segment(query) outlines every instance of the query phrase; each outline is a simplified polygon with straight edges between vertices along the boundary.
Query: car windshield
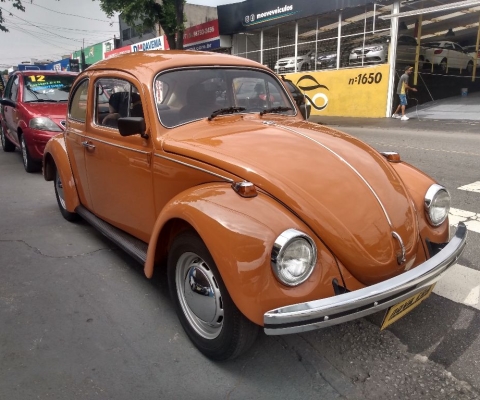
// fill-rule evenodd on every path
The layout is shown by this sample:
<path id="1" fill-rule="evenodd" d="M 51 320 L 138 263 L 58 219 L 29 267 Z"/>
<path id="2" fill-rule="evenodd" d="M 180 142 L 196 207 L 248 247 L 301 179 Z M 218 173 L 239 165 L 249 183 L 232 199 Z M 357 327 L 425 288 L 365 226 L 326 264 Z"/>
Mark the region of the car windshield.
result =
<path id="1" fill-rule="evenodd" d="M 23 96 L 23 101 L 27 102 L 44 101 L 52 101 L 54 102 L 67 101 L 70 89 L 76 77 L 75 75 L 60 75 L 48 74 L 43 75 L 40 74 L 36 75 L 24 76 L 25 82 Z"/>
<path id="2" fill-rule="evenodd" d="M 218 68 L 186 69 L 168 72 L 158 75 L 155 80 L 155 99 L 159 117 L 162 124 L 167 127 L 172 127 L 200 119 L 210 117 L 216 110 L 227 109 L 232 112 L 251 113 L 279 107 L 290 108 L 289 110 L 281 111 L 282 114 L 294 115 L 296 111 L 290 99 L 283 86 L 275 77 L 263 71 L 246 69 Z"/>

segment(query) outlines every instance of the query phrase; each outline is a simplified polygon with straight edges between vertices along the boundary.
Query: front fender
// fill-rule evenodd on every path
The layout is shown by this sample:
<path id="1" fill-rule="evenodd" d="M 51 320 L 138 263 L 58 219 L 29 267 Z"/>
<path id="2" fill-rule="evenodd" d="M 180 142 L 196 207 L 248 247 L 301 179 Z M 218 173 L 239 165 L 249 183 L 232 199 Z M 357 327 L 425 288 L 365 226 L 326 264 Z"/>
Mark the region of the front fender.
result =
<path id="1" fill-rule="evenodd" d="M 80 205 L 79 199 L 75 182 L 69 160 L 65 144 L 63 133 L 61 133 L 53 137 L 48 141 L 44 150 L 43 161 L 43 176 L 46 181 L 51 181 L 55 179 L 55 172 L 58 170 L 63 185 L 65 205 L 68 212 L 74 212 L 76 207 Z"/>
<path id="2" fill-rule="evenodd" d="M 245 316 L 258 325 L 263 325 L 263 316 L 266 311 L 284 305 L 333 296 L 332 280 L 342 281 L 335 259 L 324 245 L 306 225 L 273 199 L 262 193 L 253 198 L 243 198 L 234 192 L 228 183 L 202 185 L 188 190 L 175 197 L 161 212 L 156 222 L 148 250 L 145 271 L 146 277 L 151 277 L 153 273 L 155 257 L 159 250 L 158 246 L 168 247 L 171 238 L 169 234 L 164 234 L 170 220 L 181 220 L 190 225 L 198 233 L 211 253 L 229 293 L 237 307 Z M 297 229 L 310 235 L 317 245 L 318 257 L 316 268 L 308 280 L 297 287 L 292 288 L 283 285 L 275 278 L 270 265 L 272 247 L 275 240 L 282 232 L 290 228 Z"/>
<path id="3" fill-rule="evenodd" d="M 428 239 L 432 242 L 439 243 L 445 243 L 449 241 L 449 224 L 448 219 L 442 224 L 437 227 L 433 227 L 427 220 L 424 207 L 425 195 L 429 187 L 436 182 L 430 177 L 410 164 L 403 162 L 391 164 L 401 178 L 411 196 L 414 203 L 418 218 L 420 236 L 424 242 L 425 250 L 427 246 L 424 239 Z"/>

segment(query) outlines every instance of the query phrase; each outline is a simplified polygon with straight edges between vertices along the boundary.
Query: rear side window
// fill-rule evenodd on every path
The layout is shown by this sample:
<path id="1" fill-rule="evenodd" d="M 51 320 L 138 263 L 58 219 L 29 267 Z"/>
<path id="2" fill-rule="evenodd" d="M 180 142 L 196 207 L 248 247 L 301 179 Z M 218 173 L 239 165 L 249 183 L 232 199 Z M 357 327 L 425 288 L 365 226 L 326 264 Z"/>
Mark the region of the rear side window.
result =
<path id="1" fill-rule="evenodd" d="M 81 122 L 85 122 L 86 118 L 87 104 L 87 99 L 89 80 L 84 80 L 74 88 L 72 99 L 69 106 L 69 117 L 76 120 Z"/>
<path id="2" fill-rule="evenodd" d="M 18 75 L 14 75 L 12 76 L 11 76 L 7 84 L 7 86 L 5 92 L 5 98 L 7 98 L 13 101 L 17 101 L 18 91 L 18 85 L 19 79 Z"/>

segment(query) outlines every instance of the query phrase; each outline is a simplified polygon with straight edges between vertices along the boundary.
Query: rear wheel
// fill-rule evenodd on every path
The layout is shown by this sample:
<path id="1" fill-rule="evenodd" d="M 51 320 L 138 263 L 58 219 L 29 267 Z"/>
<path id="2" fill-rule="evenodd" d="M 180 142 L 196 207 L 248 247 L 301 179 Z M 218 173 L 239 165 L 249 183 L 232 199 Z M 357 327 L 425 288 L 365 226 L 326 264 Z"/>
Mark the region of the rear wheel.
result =
<path id="1" fill-rule="evenodd" d="M 2 147 L 5 152 L 12 152 L 15 150 L 15 146 L 5 135 L 3 124 L 0 123 L 0 136 Z"/>
<path id="2" fill-rule="evenodd" d="M 64 196 L 64 192 L 63 185 L 60 178 L 58 171 L 56 171 L 55 174 L 54 184 L 55 190 L 56 199 L 61 213 L 64 218 L 69 221 L 74 221 L 79 218 L 78 214 L 70 212 L 66 209 L 66 205 Z"/>
<path id="3" fill-rule="evenodd" d="M 473 69 L 473 62 L 469 61 L 466 68 L 466 71 L 468 75 L 472 75 Z"/>
<path id="4" fill-rule="evenodd" d="M 40 170 L 41 166 L 41 164 L 37 161 L 33 160 L 30 155 L 27 147 L 25 141 L 23 133 L 20 137 L 20 145 L 22 154 L 23 164 L 26 171 L 30 173 L 36 172 Z"/>
<path id="5" fill-rule="evenodd" d="M 198 235 L 193 232 L 189 231 L 181 234 L 175 239 L 169 252 L 168 261 L 168 277 L 170 292 L 180 321 L 189 338 L 202 353 L 213 360 L 221 360 L 232 359 L 244 352 L 254 343 L 259 328 L 240 313 L 230 297 L 214 262 L 207 248 Z"/>
<path id="6" fill-rule="evenodd" d="M 445 58 L 443 59 L 442 60 L 439 65 L 440 67 L 440 69 L 442 73 L 446 73 L 447 71 L 447 59 Z"/>

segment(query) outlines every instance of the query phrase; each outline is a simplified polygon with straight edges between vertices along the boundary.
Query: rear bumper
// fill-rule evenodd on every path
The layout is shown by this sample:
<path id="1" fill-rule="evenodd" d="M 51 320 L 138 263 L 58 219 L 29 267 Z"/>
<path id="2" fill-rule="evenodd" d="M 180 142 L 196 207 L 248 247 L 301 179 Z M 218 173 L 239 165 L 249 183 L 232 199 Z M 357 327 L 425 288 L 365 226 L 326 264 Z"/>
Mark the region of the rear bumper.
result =
<path id="1" fill-rule="evenodd" d="M 455 235 L 447 245 L 438 253 L 413 269 L 395 277 L 371 286 L 351 292 L 332 297 L 283 307 L 272 310 L 264 314 L 264 332 L 269 335 L 277 335 L 304 332 L 338 324 L 359 318 L 385 309 L 418 293 L 439 280 L 444 272 L 457 261 L 466 244 L 467 230 L 463 223 L 459 223 Z"/>

